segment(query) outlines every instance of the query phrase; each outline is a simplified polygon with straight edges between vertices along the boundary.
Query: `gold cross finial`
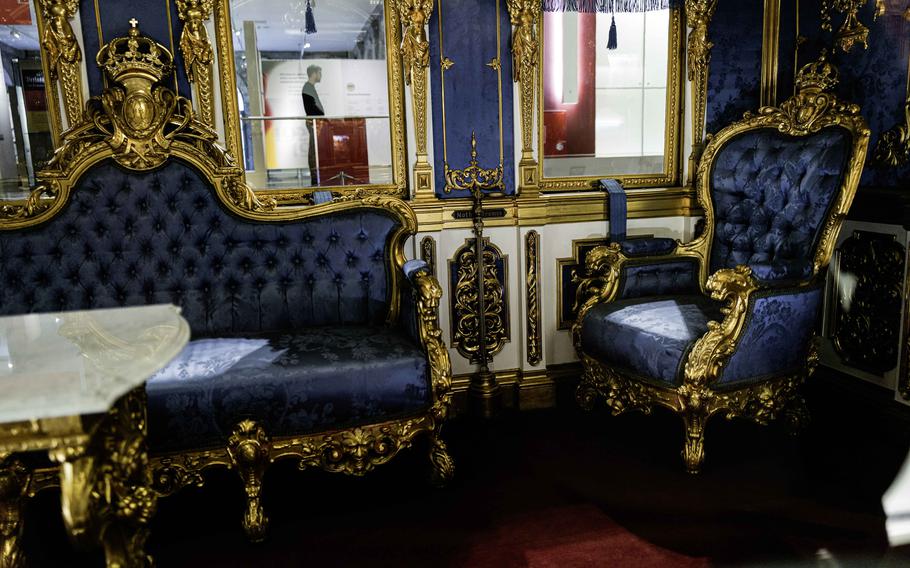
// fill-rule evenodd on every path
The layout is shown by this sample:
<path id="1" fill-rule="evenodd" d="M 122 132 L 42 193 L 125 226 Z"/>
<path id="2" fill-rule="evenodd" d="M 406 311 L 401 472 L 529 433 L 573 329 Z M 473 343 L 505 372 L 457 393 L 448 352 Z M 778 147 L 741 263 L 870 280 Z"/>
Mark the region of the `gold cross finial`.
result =
<path id="1" fill-rule="evenodd" d="M 138 24 L 138 20 L 135 18 L 131 18 L 128 22 L 131 26 L 132 28 L 136 28 Z"/>

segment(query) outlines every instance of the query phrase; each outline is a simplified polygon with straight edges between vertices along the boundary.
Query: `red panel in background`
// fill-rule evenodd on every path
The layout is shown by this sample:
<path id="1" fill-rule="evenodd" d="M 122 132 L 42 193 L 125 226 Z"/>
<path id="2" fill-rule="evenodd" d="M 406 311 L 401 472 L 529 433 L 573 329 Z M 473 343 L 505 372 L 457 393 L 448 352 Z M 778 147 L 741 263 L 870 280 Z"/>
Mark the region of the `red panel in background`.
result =
<path id="1" fill-rule="evenodd" d="M 561 85 L 561 79 L 562 63 L 554 49 L 544 58 L 544 156 L 580 155 L 585 156 L 593 156 L 595 152 L 596 82 L 596 14 L 590 13 L 578 13 L 578 81 L 578 103 L 562 104 L 562 93 L 557 91 L 557 85 Z M 544 35 L 550 37 L 554 37 L 554 26 L 560 25 L 562 13 L 544 12 Z"/>
<path id="2" fill-rule="evenodd" d="M 319 186 L 336 186 L 369 183 L 369 163 L 365 119 L 333 119 L 316 121 L 317 130 L 319 168 Z"/>
<path id="3" fill-rule="evenodd" d="M 32 23 L 29 9 L 29 0 L 0 0 L 0 24 L 13 25 L 29 25 Z"/>

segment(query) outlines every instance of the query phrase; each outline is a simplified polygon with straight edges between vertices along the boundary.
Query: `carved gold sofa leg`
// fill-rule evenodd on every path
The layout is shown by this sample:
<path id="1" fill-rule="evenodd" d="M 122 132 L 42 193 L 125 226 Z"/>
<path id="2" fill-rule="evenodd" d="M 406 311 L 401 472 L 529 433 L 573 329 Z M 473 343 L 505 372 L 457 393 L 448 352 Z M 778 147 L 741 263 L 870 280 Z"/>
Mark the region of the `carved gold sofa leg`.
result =
<path id="1" fill-rule="evenodd" d="M 2 541 L 0 545 L 0 568 L 18 568 L 26 565 L 23 553 L 20 547 L 22 532 L 22 512 L 25 501 L 25 493 L 29 483 L 30 472 L 19 460 L 6 457 L 0 465 L 0 537 Z"/>
<path id="2" fill-rule="evenodd" d="M 707 414 L 699 410 L 685 410 L 682 415 L 685 427 L 685 443 L 682 455 L 685 462 L 688 474 L 698 474 L 704 459 L 704 431 L 708 418 Z"/>
<path id="3" fill-rule="evenodd" d="M 430 443 L 429 456 L 431 464 L 430 481 L 431 485 L 438 487 L 442 487 L 448 484 L 454 476 L 454 461 L 448 452 L 447 447 L 444 441 L 441 437 L 441 425 L 437 424 L 430 433 Z"/>
<path id="4" fill-rule="evenodd" d="M 805 400 L 802 396 L 797 394 L 791 399 L 784 412 L 784 418 L 786 419 L 791 435 L 799 435 L 809 425 L 811 418 L 809 410 Z"/>
<path id="5" fill-rule="evenodd" d="M 254 420 L 244 420 L 237 425 L 228 441 L 227 449 L 233 464 L 237 469 L 244 484 L 247 508 L 244 515 L 243 526 L 248 538 L 253 542 L 260 542 L 264 540 L 268 523 L 261 501 L 261 490 L 263 474 L 269 462 L 270 441 L 263 428 Z"/>

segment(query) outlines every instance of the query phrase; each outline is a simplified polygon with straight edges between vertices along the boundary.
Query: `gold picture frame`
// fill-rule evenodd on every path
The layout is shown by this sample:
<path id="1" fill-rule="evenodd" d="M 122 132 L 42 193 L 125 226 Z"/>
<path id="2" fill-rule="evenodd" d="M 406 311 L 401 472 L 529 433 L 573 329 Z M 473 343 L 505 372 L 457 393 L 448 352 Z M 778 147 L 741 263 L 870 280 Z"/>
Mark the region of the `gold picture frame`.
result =
<path id="1" fill-rule="evenodd" d="M 684 63 L 685 27 L 682 11 L 677 8 L 671 10 L 669 19 L 668 68 L 666 108 L 666 121 L 664 156 L 664 171 L 659 173 L 615 175 L 605 172 L 599 175 L 564 177 L 544 177 L 544 144 L 544 72 L 545 35 L 541 18 L 537 59 L 537 129 L 538 136 L 536 146 L 538 159 L 536 163 L 540 192 L 588 191 L 593 189 L 596 182 L 605 177 L 612 177 L 619 180 L 625 188 L 650 188 L 679 186 L 681 178 L 681 154 L 684 135 L 683 123 L 684 97 Z"/>
<path id="2" fill-rule="evenodd" d="M 383 0 L 385 26 L 390 128 L 392 155 L 392 184 L 355 184 L 343 186 L 318 186 L 301 188 L 279 189 L 254 188 L 257 195 L 265 199 L 272 199 L 280 205 L 296 205 L 312 203 L 312 194 L 317 191 L 328 190 L 334 194 L 349 195 L 367 192 L 404 198 L 408 198 L 408 178 L 406 146 L 404 80 L 402 68 L 401 45 L 401 24 L 396 0 Z M 213 11 L 217 65 L 216 75 L 219 82 L 224 130 L 224 142 L 229 153 L 234 156 L 243 156 L 237 95 L 232 22 L 229 0 L 214 0 Z"/>

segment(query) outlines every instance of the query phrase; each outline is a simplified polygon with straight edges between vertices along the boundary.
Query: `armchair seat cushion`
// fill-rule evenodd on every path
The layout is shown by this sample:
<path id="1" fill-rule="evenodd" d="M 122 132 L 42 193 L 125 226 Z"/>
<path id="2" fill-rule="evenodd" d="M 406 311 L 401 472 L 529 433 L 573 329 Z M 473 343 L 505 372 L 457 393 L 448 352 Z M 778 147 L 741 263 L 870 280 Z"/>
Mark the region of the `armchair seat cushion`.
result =
<path id="1" fill-rule="evenodd" d="M 589 311 L 582 324 L 581 343 L 584 353 L 612 368 L 623 368 L 645 379 L 673 386 L 679 385 L 682 375 L 681 364 L 690 348 L 708 330 L 707 321 L 721 320 L 720 304 L 701 294 L 664 298 L 629 299 L 599 304 Z"/>
<path id="2" fill-rule="evenodd" d="M 194 340 L 166 367 L 154 375 L 147 384 L 150 449 L 155 453 L 223 446 L 238 422 L 246 418 L 257 420 L 271 436 L 309 434 L 390 420 L 425 410 L 431 404 L 426 355 L 404 333 L 392 328 L 377 326 L 341 326 L 302 329 L 292 333 L 252 334 L 240 337 L 222 337 Z"/>

